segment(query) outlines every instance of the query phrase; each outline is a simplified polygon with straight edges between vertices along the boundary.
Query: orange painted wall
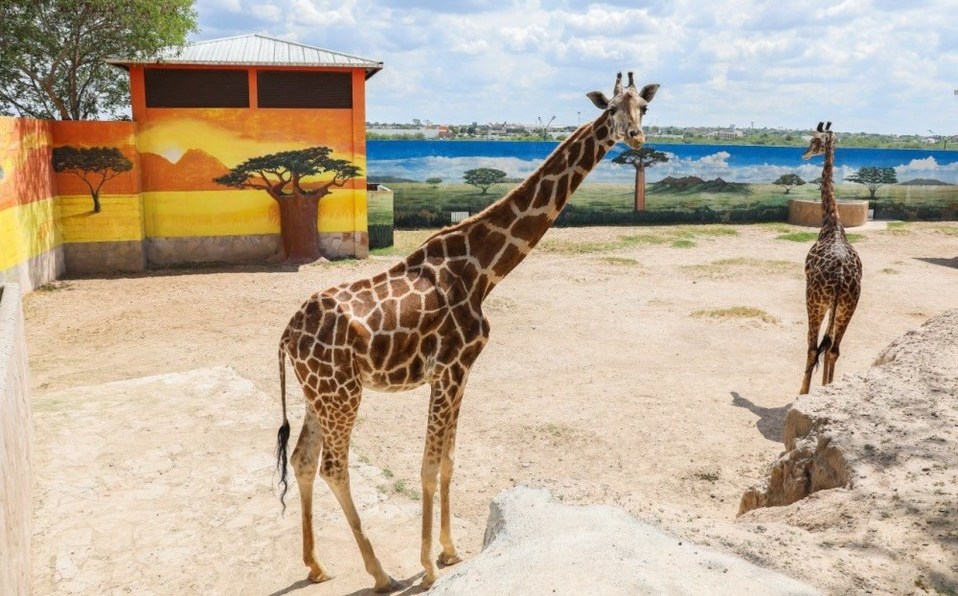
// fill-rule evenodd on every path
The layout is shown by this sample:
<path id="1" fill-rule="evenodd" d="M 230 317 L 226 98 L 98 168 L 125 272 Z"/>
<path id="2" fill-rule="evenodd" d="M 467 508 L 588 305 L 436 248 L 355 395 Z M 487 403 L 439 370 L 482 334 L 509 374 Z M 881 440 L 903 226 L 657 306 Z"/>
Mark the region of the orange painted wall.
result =
<path id="1" fill-rule="evenodd" d="M 361 169 L 360 175 L 320 200 L 319 232 L 366 232 L 365 74 L 363 69 L 352 69 L 353 109 L 263 109 L 255 106 L 256 69 L 249 69 L 252 109 L 146 109 L 142 66 L 130 67 L 134 122 L 48 121 L 0 116 L 0 274 L 66 243 L 134 241 L 153 236 L 186 236 L 274 234 L 279 232 L 278 206 L 263 190 L 235 190 L 212 181 L 250 157 L 317 146 L 330 147 L 333 158 L 346 160 Z M 132 169 L 105 183 L 101 190 L 102 213 L 94 213 L 88 186 L 75 174 L 53 172 L 51 160 L 54 147 L 116 147 L 135 165 Z"/>
<path id="2" fill-rule="evenodd" d="M 333 158 L 346 160 L 360 168 L 360 176 L 350 180 L 321 200 L 318 222 L 320 232 L 350 232 L 366 230 L 365 78 L 363 69 L 352 70 L 354 108 L 350 109 L 281 109 L 256 107 L 256 68 L 246 69 L 249 73 L 251 108 L 150 108 L 146 107 L 143 66 L 132 65 L 130 70 L 133 116 L 138 126 L 137 145 L 142 165 L 142 187 L 147 218 L 147 234 L 162 236 L 199 236 L 236 234 L 245 222 L 258 222 L 249 233 L 279 233 L 278 207 L 264 190 L 237 190 L 212 181 L 249 158 L 317 146 L 330 147 Z M 225 210 L 225 218 L 211 217 L 218 210 Z"/>
<path id="3" fill-rule="evenodd" d="M 0 280 L 19 282 L 22 276 L 14 270 L 26 265 L 30 260 L 56 248 L 61 242 L 56 220 L 55 180 L 51 165 L 52 135 L 50 122 L 8 117 L 0 117 L 0 221 Z"/>

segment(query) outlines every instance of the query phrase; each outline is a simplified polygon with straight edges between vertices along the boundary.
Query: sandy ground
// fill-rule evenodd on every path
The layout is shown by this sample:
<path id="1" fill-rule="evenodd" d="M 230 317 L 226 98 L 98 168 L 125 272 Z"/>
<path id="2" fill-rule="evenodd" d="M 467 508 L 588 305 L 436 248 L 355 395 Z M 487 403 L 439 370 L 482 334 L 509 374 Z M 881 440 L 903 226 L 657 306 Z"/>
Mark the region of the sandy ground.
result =
<path id="1" fill-rule="evenodd" d="M 781 451 L 781 422 L 799 387 L 805 352 L 804 257 L 811 243 L 776 239 L 789 226 L 553 229 L 536 251 L 499 286 L 485 304 L 493 336 L 470 376 L 460 422 L 453 500 L 458 547 L 467 557 L 479 551 L 491 497 L 519 483 L 549 489 L 564 502 L 614 504 L 677 535 L 744 556 L 837 594 L 857 591 L 856 576 L 869 571 L 868 552 L 833 565 L 825 546 L 805 564 L 794 561 L 795 541 L 812 550 L 823 540 L 810 530 L 771 532 L 734 522 L 740 497 Z M 337 504 L 321 481 L 316 486 L 318 551 L 337 579 L 309 586 L 300 560 L 298 499 L 293 489 L 285 517 L 275 496 L 272 453 L 279 416 L 276 343 L 290 316 L 311 293 L 337 283 L 373 274 L 389 266 L 397 256 L 290 268 L 173 269 L 140 276 L 62 281 L 28 295 L 24 303 L 36 413 L 37 465 L 34 568 L 35 593 L 270 593 L 337 594 L 361 591 L 371 585 Z M 885 345 L 940 311 L 955 307 L 958 294 L 958 223 L 916 223 L 887 229 L 881 223 L 853 230 L 865 269 L 861 301 L 842 346 L 836 375 L 866 369 Z M 366 528 L 388 572 L 411 583 L 418 579 L 419 483 L 427 389 L 397 394 L 367 393 L 353 437 L 353 477 Z M 900 561 L 902 577 L 916 575 L 909 561 Z M 399 232 L 398 241 L 408 243 L 416 234 Z M 301 403 L 294 385 L 289 403 Z"/>

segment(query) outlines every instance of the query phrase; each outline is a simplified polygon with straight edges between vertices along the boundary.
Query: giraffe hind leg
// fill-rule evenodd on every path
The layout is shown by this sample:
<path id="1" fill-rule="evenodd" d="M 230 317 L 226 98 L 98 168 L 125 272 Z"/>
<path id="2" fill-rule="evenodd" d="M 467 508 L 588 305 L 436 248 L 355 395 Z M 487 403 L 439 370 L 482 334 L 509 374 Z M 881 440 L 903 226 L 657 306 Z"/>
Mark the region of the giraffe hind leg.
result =
<path id="1" fill-rule="evenodd" d="M 320 582 L 333 578 L 316 556 L 312 517 L 313 495 L 313 487 L 318 465 L 319 455 L 322 449 L 322 437 L 318 421 L 308 407 L 303 426 L 291 458 L 291 463 L 296 477 L 301 499 L 303 547 L 303 562 L 309 569 L 309 581 Z"/>
<path id="2" fill-rule="evenodd" d="M 834 320 L 830 332 L 832 339 L 831 343 L 824 357 L 823 385 L 829 384 L 833 382 L 836 362 L 840 355 L 840 345 L 849 324 L 857 303 L 857 295 L 840 301 L 836 304 Z"/>

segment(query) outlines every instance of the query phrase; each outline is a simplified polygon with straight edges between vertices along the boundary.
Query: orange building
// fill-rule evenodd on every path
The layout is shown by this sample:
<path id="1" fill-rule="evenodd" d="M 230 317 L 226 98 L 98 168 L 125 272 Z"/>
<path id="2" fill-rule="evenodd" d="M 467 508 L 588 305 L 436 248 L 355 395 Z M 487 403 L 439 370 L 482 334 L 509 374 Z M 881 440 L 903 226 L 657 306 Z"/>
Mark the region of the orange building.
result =
<path id="1" fill-rule="evenodd" d="M 141 175 L 146 261 L 155 264 L 266 258 L 281 252 L 285 228 L 303 212 L 286 213 L 276 193 L 252 185 L 239 188 L 215 181 L 249 160 L 318 147 L 327 147 L 329 160 L 354 166 L 348 179 L 326 184 L 338 172 L 320 171 L 302 182 L 305 190 L 328 186 L 318 201 L 318 211 L 308 215 L 317 219 L 319 252 L 326 257 L 367 256 L 368 244 L 366 201 L 365 82 L 383 67 L 380 62 L 260 35 L 247 35 L 197 43 L 148 61 L 118 58 L 107 61 L 130 72 L 132 110 Z"/>

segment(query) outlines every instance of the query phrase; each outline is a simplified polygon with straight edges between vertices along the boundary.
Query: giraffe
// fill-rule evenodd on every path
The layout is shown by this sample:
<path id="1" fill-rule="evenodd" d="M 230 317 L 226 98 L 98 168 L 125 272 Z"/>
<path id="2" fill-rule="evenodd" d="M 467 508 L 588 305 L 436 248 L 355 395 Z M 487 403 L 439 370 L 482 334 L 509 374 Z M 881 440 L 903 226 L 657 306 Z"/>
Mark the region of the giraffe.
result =
<path id="1" fill-rule="evenodd" d="M 299 489 L 302 509 L 303 558 L 310 581 L 321 582 L 332 577 L 316 556 L 312 524 L 312 491 L 317 469 L 342 507 L 376 591 L 385 592 L 401 587 L 385 573 L 364 531 L 350 492 L 348 461 L 350 439 L 364 387 L 382 391 L 403 391 L 429 383 L 430 391 L 425 444 L 421 468 L 422 494 L 422 536 L 420 558 L 424 570 L 423 587 L 431 586 L 438 574 L 436 563 L 449 565 L 462 561 L 451 536 L 450 490 L 459 410 L 469 372 L 489 338 L 490 325 L 482 310 L 482 303 L 495 286 L 526 257 L 551 226 L 578 185 L 619 140 L 636 149 L 645 141 L 641 120 L 659 85 L 652 84 L 636 89 L 631 71 L 625 87 L 618 72 L 612 99 L 597 91 L 586 94 L 602 112 L 597 119 L 578 128 L 523 182 L 488 208 L 431 236 L 420 247 L 390 269 L 372 277 L 336 286 L 312 295 L 292 317 L 281 338 L 278 350 L 283 420 L 277 439 L 277 462 L 283 499 L 288 488 L 286 464 L 290 427 L 286 411 L 285 358 L 289 358 L 308 405 L 301 432 L 290 459 Z M 439 561 L 432 560 L 433 510 L 438 475 L 440 496 Z"/>
<path id="2" fill-rule="evenodd" d="M 839 217 L 834 191 L 833 175 L 835 139 L 830 122 L 825 126 L 820 122 L 812 137 L 808 148 L 802 156 L 806 160 L 815 155 L 824 155 L 821 183 L 822 225 L 818 238 L 809 251 L 805 262 L 806 284 L 806 303 L 808 320 L 807 343 L 807 358 L 800 394 L 808 394 L 812 374 L 821 355 L 824 354 L 823 385 L 832 383 L 835 365 L 840 353 L 840 344 L 858 303 L 861 290 L 862 265 L 858 254 L 848 241 Z M 831 315 L 820 344 L 818 341 L 821 323 L 829 310 Z"/>

